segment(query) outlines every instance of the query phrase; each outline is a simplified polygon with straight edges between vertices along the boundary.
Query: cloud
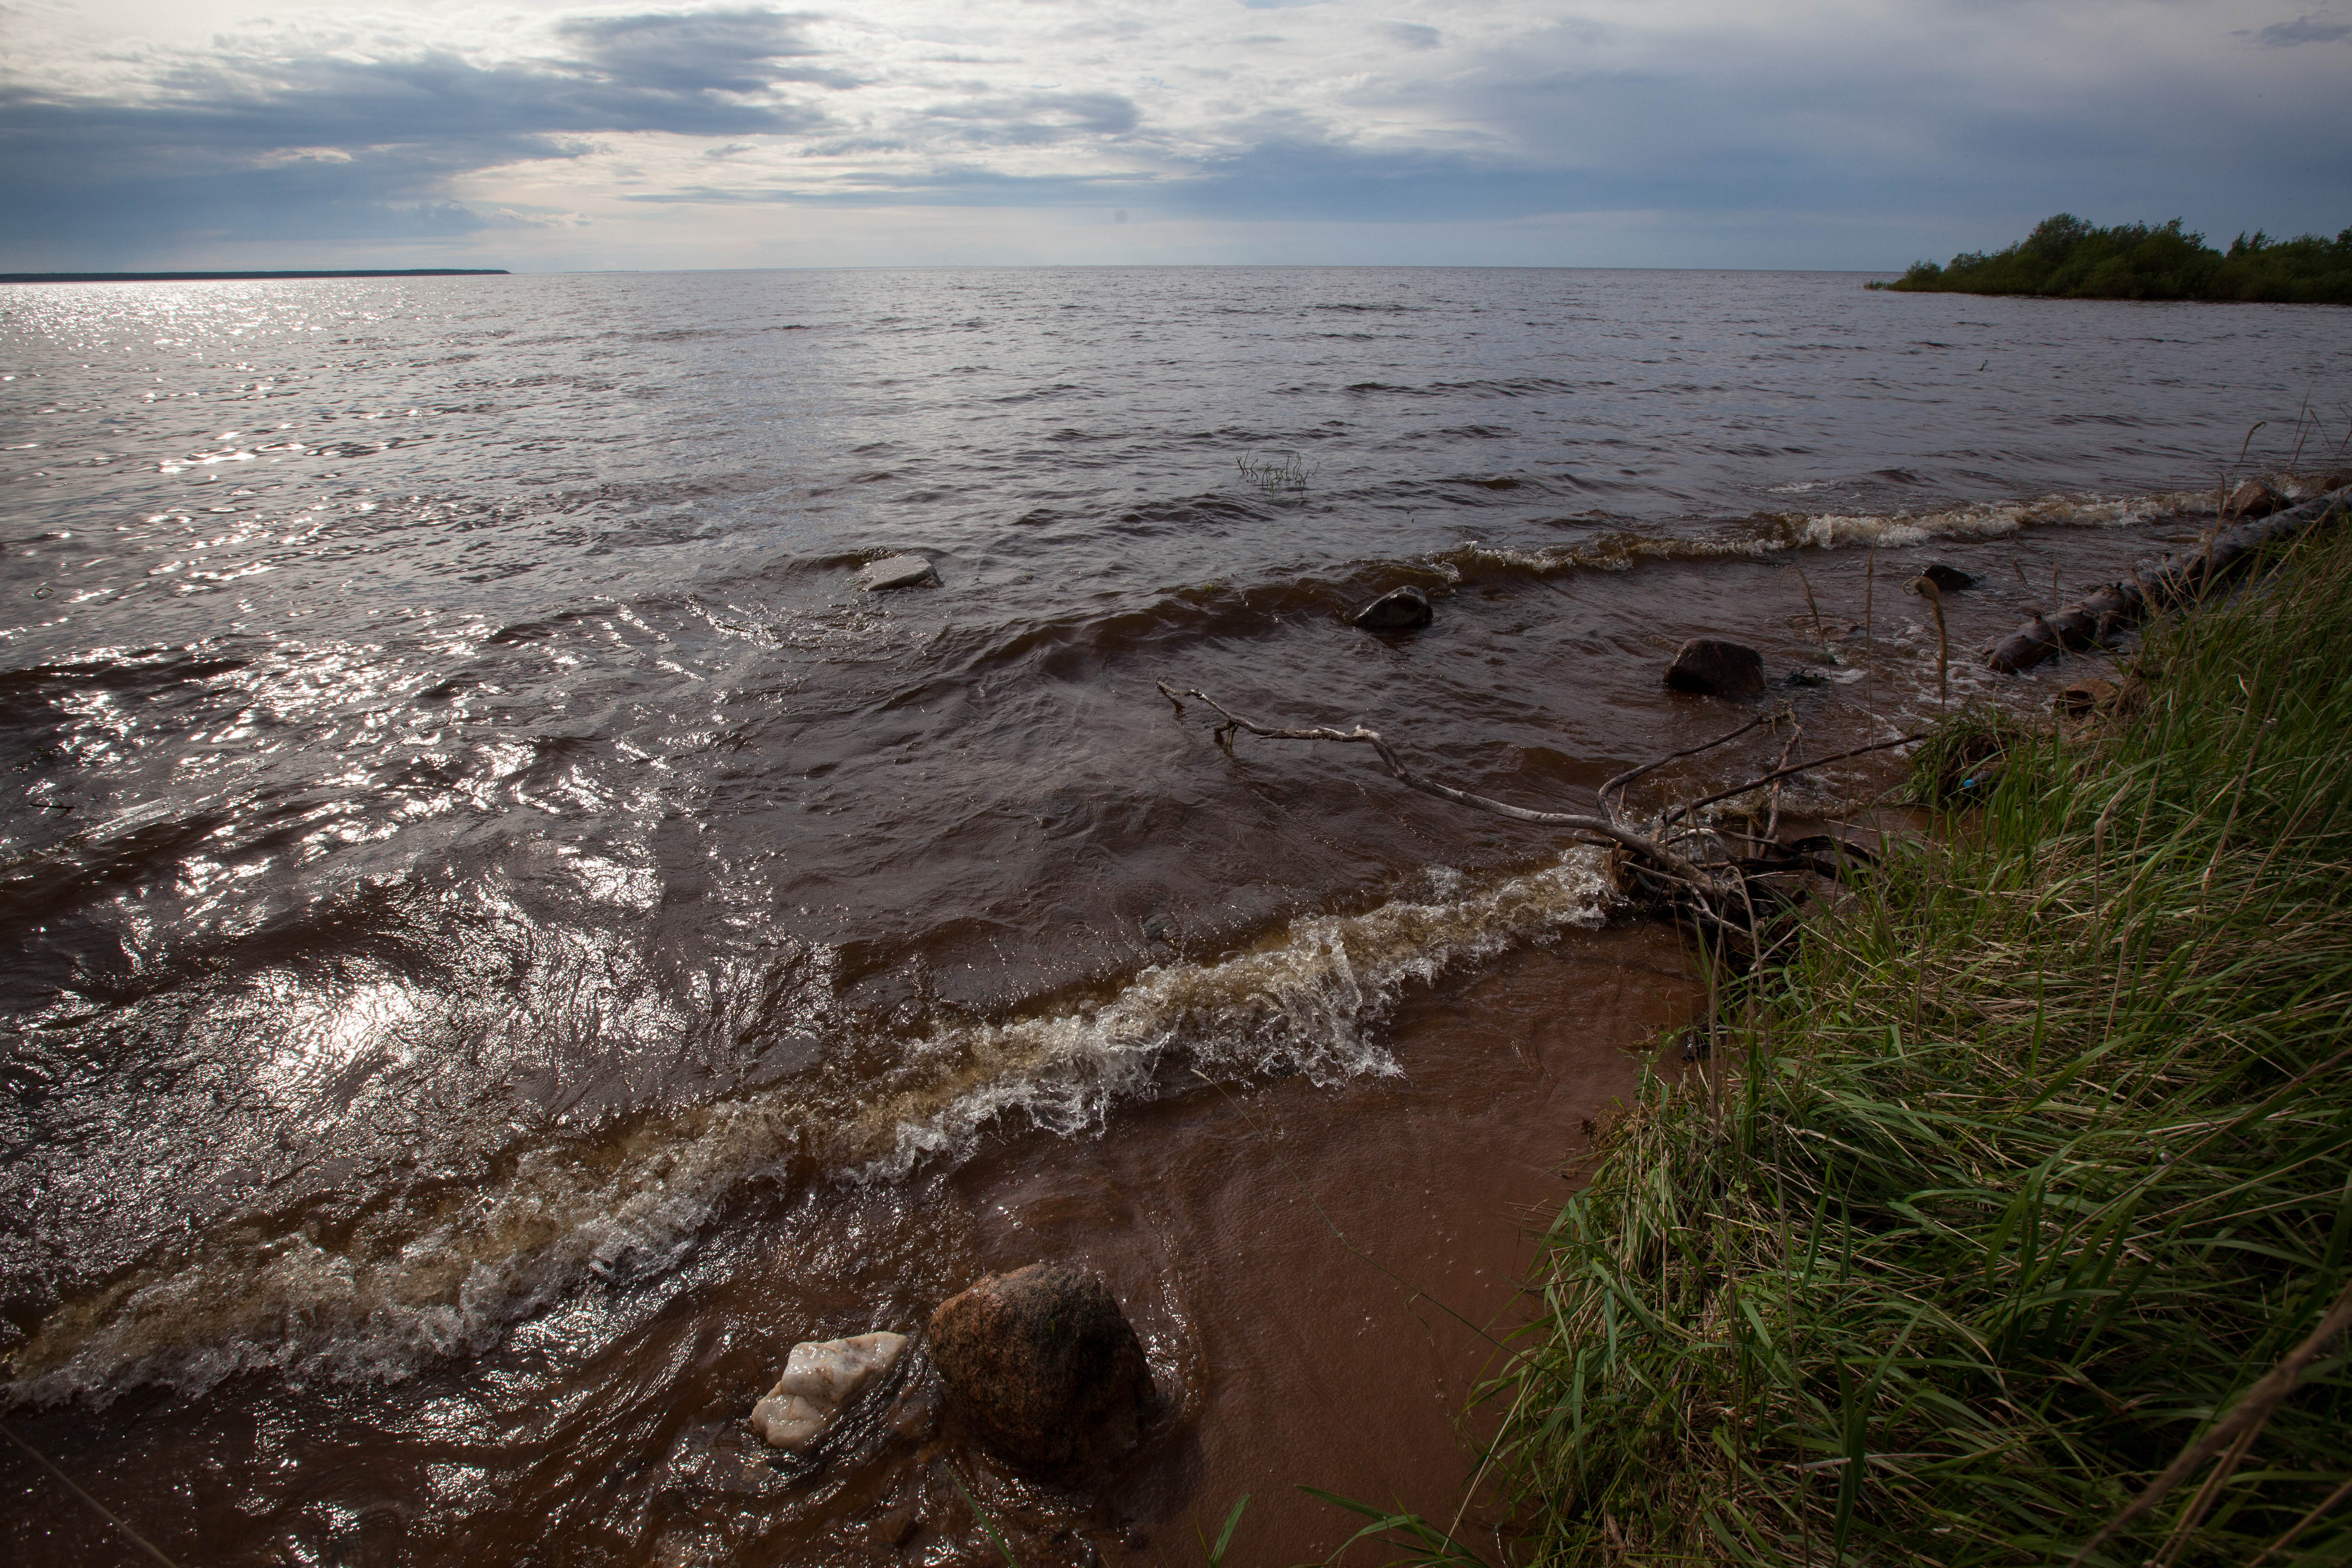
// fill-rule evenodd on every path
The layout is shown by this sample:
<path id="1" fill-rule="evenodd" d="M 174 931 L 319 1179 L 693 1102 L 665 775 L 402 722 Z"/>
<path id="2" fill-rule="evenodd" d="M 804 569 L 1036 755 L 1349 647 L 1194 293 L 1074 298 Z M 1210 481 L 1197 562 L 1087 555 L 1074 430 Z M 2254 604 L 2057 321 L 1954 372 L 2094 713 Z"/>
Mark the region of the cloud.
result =
<path id="1" fill-rule="evenodd" d="M 2336 41 L 2352 35 L 2352 24 L 2340 24 L 2305 15 L 2291 22 L 2273 24 L 2261 29 L 2258 37 L 2266 45 L 2276 47 L 2287 47 L 2301 44 Z"/>
<path id="2" fill-rule="evenodd" d="M 310 239 L 449 237 L 487 226 L 448 195 L 454 179 L 504 164 L 577 159 L 596 150 L 595 136 L 656 133 L 713 137 L 811 132 L 828 123 L 821 108 L 772 91 L 782 82 L 845 85 L 850 79 L 794 64 L 817 52 L 801 35 L 801 16 L 749 11 L 608 18 L 563 24 L 556 34 L 579 51 L 571 58 L 484 64 L 442 50 L 352 60 L 338 54 L 226 54 L 169 66 L 134 95 L 66 94 L 19 84 L 0 89 L 0 201 L 25 225 L 117 247 L 143 234 L 152 250 L 178 233 Z"/>
<path id="3" fill-rule="evenodd" d="M 274 26 L 242 37 L 63 44 L 67 0 L 32 0 L 10 13 L 11 49 L 0 90 L 0 189 L 16 266 L 130 266 L 236 237 L 394 246 L 487 257 L 488 242 L 588 265 L 698 259 L 710 240 L 791 231 L 793 209 L 822 209 L 831 234 L 903 224 L 947 236 L 965 213 L 1042 212 L 1130 210 L 1136 244 L 1166 224 L 1451 228 L 1477 260 L 1467 226 L 1546 223 L 1576 213 L 1748 216 L 1661 219 L 1653 232 L 1751 236 L 1777 210 L 1795 235 L 1873 231 L 1903 237 L 1876 264 L 2000 241 L 2014 226 L 2063 207 L 2109 221 L 2181 215 L 2215 231 L 2340 222 L 2352 191 L 2352 151 L 2325 128 L 2335 50 L 2220 49 L 2210 11 L 2146 0 L 2088 0 L 2063 8 L 1958 0 L 1767 15 L 1721 0 L 1663 8 L 1631 0 L 1492 0 L 1475 7 L 1374 9 L 1291 0 L 1031 0 L 980 8 L 936 0 L 867 0 L 853 12 L 615 0 L 646 8 L 593 15 L 577 0 L 381 0 L 360 14 L 323 0 L 280 0 Z M 2316 0 L 2312 13 L 2242 38 L 2284 47 L 2352 37 Z M 31 6 L 48 5 L 53 41 L 21 50 Z M 548 249 L 588 223 L 615 248 Z M 170 0 L 194 11 L 245 0 Z"/>
<path id="4" fill-rule="evenodd" d="M 1034 145 L 1084 136 L 1121 136 L 1136 129 L 1139 117 L 1134 102 L 1121 95 L 1108 92 L 1079 93 L 1034 93 L 1015 98 L 973 100 L 935 106 L 926 111 L 926 118 L 951 125 L 959 140 L 975 143 Z"/>
<path id="5" fill-rule="evenodd" d="M 756 93 L 782 81 L 812 81 L 836 88 L 855 85 L 855 79 L 840 72 L 783 62 L 805 59 L 825 52 L 806 40 L 805 27 L 818 18 L 812 15 L 749 10 L 675 14 L 657 13 L 565 21 L 556 28 L 558 36 L 576 47 L 583 58 L 617 80 L 660 91 Z"/>

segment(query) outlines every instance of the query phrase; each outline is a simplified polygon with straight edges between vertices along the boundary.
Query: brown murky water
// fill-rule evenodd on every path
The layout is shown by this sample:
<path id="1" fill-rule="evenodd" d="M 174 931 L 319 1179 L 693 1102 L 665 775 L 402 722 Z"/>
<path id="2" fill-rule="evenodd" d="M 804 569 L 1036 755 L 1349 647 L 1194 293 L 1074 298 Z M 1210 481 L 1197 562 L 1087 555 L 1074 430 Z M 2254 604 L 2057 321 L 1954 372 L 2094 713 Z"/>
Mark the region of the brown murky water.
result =
<path id="1" fill-rule="evenodd" d="M 1812 754 L 1899 732 L 1939 706 L 1936 626 L 1902 583 L 1931 556 L 1979 575 L 1948 603 L 1949 698 L 2040 703 L 2081 665 L 1996 680 L 1968 650 L 2200 526 L 2192 509 L 2257 416 L 2252 461 L 2287 457 L 2305 391 L 2352 374 L 2352 315 L 1885 297 L 1819 275 L 1207 272 L 780 275 L 16 290 L 4 296 L 9 523 L 0 557 L 0 750 L 20 784 L 1 826 L 0 1330 L 9 1425 L 183 1563 L 990 1562 L 947 1467 L 1017 1534 L 1023 1562 L 1176 1561 L 1247 1491 L 1238 1561 L 1319 1556 L 1353 1528 L 1297 1485 L 1451 1512 L 1468 1469 L 1454 1422 L 1512 1302 L 1522 1215 L 1567 1191 L 1559 1171 L 1692 992 L 1670 931 L 1610 924 L 1591 856 L 1394 787 L 1352 750 L 1243 741 L 1230 756 L 1151 684 L 1202 685 L 1261 718 L 1375 724 L 1447 779 L 1528 804 L 1580 803 L 1620 768 L 1726 731 L 1757 707 L 1666 694 L 1658 670 L 1688 635 L 1754 642 Z M 795 1340 L 914 1324 L 982 1271 L 1054 1256 L 1099 1267 L 1134 1313 L 1171 1412 L 1132 1474 L 1102 1500 L 1032 1493 L 962 1447 L 875 1426 L 811 1474 L 761 1451 L 740 1420 Z M 21 1452 L 0 1445 L 0 1557 L 66 1563 L 126 1562 L 125 1542 Z M 1433 591 L 1437 624 L 1402 639 L 1357 632 L 1339 613 L 1400 581 Z M 1768 767 L 1785 729 L 1653 779 L 1651 798 Z M 871 597 L 850 585 L 857 561 L 909 548 L 939 563 L 940 586 Z M 1303 490 L 1252 483 L 1235 458 L 1292 447 L 1312 471 Z M 1826 810 L 1874 776 L 1860 763 L 1809 782 L 1791 805 Z"/>

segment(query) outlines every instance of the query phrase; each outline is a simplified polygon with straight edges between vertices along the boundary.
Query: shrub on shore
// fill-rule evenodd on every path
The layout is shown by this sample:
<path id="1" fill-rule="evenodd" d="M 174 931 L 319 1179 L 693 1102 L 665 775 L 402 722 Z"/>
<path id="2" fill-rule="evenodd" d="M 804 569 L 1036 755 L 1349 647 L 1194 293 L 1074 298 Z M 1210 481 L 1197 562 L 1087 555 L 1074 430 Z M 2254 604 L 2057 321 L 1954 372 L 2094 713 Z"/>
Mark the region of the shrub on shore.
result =
<path id="1" fill-rule="evenodd" d="M 1915 263 L 1899 280 L 1867 284 L 1870 289 L 2080 298 L 2352 303 L 2352 227 L 2331 239 L 2315 234 L 2277 241 L 2262 233 L 2241 234 L 2224 253 L 2207 246 L 2202 233 L 2185 232 L 2179 218 L 2157 226 L 2133 223 L 2102 229 L 2069 214 L 2044 219 L 2026 239 L 1995 253 L 1963 253 L 1943 267 L 1927 260 Z"/>
<path id="2" fill-rule="evenodd" d="M 1677 1083 L 1654 1079 L 1604 1139 L 1592 1180 L 1549 1227 L 1536 1272 L 1543 1310 L 1492 1393 L 1508 1410 L 1496 1458 L 1528 1531 L 1513 1560 L 1550 1564 L 1688 1562 L 1913 1564 L 2065 1563 L 2324 1320 L 2352 1275 L 2352 536 L 2307 541 L 2289 571 L 2151 634 L 2139 660 L 2146 702 L 2094 731 L 2011 731 L 1983 804 L 1927 841 L 1898 846 L 1840 908 L 1811 923 L 1786 968 L 1725 991 L 1715 1063 Z M 2352 1546 L 2352 1384 L 2339 1335 L 2264 1423 L 2087 1555 L 2091 1565 L 2339 1562 Z M 1459 1560 L 1454 1544 L 1423 1537 L 1422 1555 Z"/>

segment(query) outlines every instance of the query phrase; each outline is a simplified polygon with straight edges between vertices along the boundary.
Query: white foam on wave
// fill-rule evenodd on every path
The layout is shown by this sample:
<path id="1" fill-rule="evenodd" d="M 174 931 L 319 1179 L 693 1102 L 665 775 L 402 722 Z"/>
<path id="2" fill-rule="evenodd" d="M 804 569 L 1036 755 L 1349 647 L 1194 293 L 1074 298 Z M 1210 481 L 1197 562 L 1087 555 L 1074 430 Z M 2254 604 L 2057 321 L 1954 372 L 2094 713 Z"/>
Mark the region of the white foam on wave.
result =
<path id="1" fill-rule="evenodd" d="M 1458 574 L 1465 569 L 1499 566 L 1547 575 L 1579 570 L 1628 571 L 1646 560 L 1761 559 L 1798 549 L 1906 548 L 1934 541 L 2000 538 L 2034 527 L 2127 528 L 2163 515 L 2214 511 L 2217 499 L 2210 492 L 2182 491 L 2119 498 L 2053 494 L 2030 500 L 1998 500 L 1914 513 L 1780 513 L 1756 518 L 1706 534 L 1688 536 L 1615 532 L 1571 545 L 1517 548 L 1473 542 L 1446 552 L 1438 563 Z"/>
<path id="2" fill-rule="evenodd" d="M 1303 1072 L 1322 1084 L 1402 1070 L 1372 1031 L 1407 985 L 1568 928 L 1600 924 L 1609 894 L 1603 856 L 1578 847 L 1549 867 L 1472 886 L 1456 872 L 1435 872 L 1433 896 L 1394 899 L 1359 914 L 1302 918 L 1246 952 L 1147 968 L 1103 997 L 1006 1020 L 941 1026 L 909 1046 L 877 1084 L 792 1086 L 642 1121 L 601 1136 L 529 1149 L 491 1185 L 382 1206 L 339 1240 L 233 1226 L 57 1312 L 10 1357 L 6 1403 L 108 1396 L 144 1381 L 197 1394 L 236 1373 L 270 1368 L 295 1378 L 390 1381 L 436 1358 L 490 1349 L 516 1321 L 594 1280 L 644 1279 L 674 1269 L 722 1201 L 747 1184 L 784 1172 L 849 1181 L 898 1181 L 924 1164 L 963 1159 L 991 1126 L 1018 1117 L 1063 1135 L 1100 1128 L 1115 1105 L 1148 1098 L 1189 1068 L 1219 1080 L 1267 1072 Z"/>

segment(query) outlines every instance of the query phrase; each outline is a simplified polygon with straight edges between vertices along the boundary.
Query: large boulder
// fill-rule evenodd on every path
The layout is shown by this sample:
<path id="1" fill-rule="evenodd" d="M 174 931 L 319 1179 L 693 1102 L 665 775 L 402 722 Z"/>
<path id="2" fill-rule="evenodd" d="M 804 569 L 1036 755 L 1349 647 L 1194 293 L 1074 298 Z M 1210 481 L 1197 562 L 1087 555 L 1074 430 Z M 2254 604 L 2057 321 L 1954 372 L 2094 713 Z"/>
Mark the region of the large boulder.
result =
<path id="1" fill-rule="evenodd" d="M 1115 1297 L 1098 1276 L 1062 1264 L 1038 1264 L 986 1279 L 939 1306 L 929 1322 L 928 1349 L 946 1387 L 951 1410 L 972 1434 L 1015 1467 L 1045 1478 L 1065 1476 L 1094 1467 L 1135 1441 L 1154 1393 L 1139 1342 Z"/>
<path id="2" fill-rule="evenodd" d="M 1665 684 L 1673 689 L 1706 695 L 1750 696 L 1761 694 L 1765 689 L 1761 655 L 1752 647 L 1722 639 L 1696 638 L 1684 644 L 1665 675 Z"/>
<path id="3" fill-rule="evenodd" d="M 878 591 L 912 586 L 936 581 L 936 569 L 929 559 L 917 555 L 897 555 L 869 563 L 860 570 L 858 586 L 867 591 Z"/>
<path id="4" fill-rule="evenodd" d="M 1349 617 L 1352 625 L 1367 630 L 1405 630 L 1428 626 L 1433 618 L 1433 605 L 1426 592 L 1418 586 L 1408 584 L 1383 595 Z"/>
<path id="5" fill-rule="evenodd" d="M 768 1444 L 798 1454 L 813 1448 L 833 1426 L 842 1412 L 867 1388 L 888 1378 L 909 1342 L 905 1335 L 884 1331 L 835 1341 L 803 1342 L 793 1347 L 782 1374 L 770 1393 L 753 1406 L 749 1423 Z"/>

